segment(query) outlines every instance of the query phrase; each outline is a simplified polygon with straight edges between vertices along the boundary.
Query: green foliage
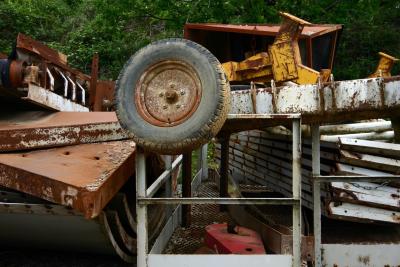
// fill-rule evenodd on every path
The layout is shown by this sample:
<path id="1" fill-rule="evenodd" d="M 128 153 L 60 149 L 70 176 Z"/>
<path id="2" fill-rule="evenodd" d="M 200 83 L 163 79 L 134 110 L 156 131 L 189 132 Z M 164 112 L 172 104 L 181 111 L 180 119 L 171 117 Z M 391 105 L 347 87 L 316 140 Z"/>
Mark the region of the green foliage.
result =
<path id="1" fill-rule="evenodd" d="M 92 55 L 97 51 L 100 56 L 101 74 L 103 78 L 115 79 L 126 60 L 141 47 L 151 42 L 162 38 L 182 36 L 184 22 L 255 23 L 279 23 L 278 11 L 286 11 L 314 23 L 344 24 L 344 30 L 339 43 L 334 71 L 336 79 L 362 78 L 373 72 L 378 60 L 377 52 L 383 51 L 400 58 L 400 0 L 358 0 L 354 1 L 338 0 L 169 0 L 42 0 L 0 0 L 0 51 L 9 52 L 17 33 L 22 32 L 44 42 L 68 55 L 70 63 L 86 72 L 89 72 Z M 393 73 L 398 74 L 400 69 L 398 65 Z"/>
<path id="2" fill-rule="evenodd" d="M 18 32 L 22 32 L 36 39 L 43 40 L 49 43 L 62 43 L 65 41 L 64 34 L 68 29 L 69 19 L 71 15 L 72 11 L 69 5 L 64 0 L 9 0 L 0 1 L 0 23 L 1 27 L 0 34 L 0 51 L 5 52 L 10 52 L 14 41 Z"/>

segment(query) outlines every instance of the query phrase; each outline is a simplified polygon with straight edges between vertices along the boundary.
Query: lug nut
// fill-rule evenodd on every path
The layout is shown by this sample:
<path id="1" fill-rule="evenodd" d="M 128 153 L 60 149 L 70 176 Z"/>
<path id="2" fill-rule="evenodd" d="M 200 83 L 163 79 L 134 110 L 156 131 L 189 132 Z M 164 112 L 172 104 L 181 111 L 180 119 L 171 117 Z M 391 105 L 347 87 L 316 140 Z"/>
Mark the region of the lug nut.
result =
<path id="1" fill-rule="evenodd" d="M 176 106 L 177 110 L 178 109 L 182 106 L 178 104 Z"/>
<path id="2" fill-rule="evenodd" d="M 165 96 L 164 95 L 164 93 L 162 92 L 158 95 L 161 97 Z"/>
<path id="3" fill-rule="evenodd" d="M 164 105 L 163 108 L 164 110 L 167 109 L 167 105 Z"/>
<path id="4" fill-rule="evenodd" d="M 183 91 L 182 89 L 180 92 L 181 95 L 184 95 L 185 93 L 184 89 Z"/>

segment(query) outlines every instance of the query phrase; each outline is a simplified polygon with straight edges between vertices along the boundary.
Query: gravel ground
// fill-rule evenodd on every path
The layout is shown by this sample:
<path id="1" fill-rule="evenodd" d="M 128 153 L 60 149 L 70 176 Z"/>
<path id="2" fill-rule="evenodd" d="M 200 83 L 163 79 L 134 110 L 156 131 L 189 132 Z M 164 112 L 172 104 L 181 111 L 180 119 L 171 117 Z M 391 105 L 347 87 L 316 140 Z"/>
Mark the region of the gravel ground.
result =
<path id="1" fill-rule="evenodd" d="M 128 264 L 123 262 L 117 257 L 100 255 L 90 254 L 68 253 L 49 251 L 35 251 L 31 250 L 27 251 L 17 250 L 0 250 L 0 267 L 128 267 L 132 267 L 132 264 Z"/>

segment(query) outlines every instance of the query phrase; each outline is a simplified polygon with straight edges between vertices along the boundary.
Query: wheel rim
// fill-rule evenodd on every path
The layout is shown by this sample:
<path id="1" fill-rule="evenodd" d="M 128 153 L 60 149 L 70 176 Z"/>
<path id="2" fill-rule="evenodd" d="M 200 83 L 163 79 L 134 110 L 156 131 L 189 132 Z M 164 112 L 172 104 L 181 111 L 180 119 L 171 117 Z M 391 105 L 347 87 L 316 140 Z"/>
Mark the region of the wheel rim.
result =
<path id="1" fill-rule="evenodd" d="M 153 65 L 144 72 L 136 85 L 134 100 L 138 112 L 143 119 L 154 125 L 164 127 L 171 127 L 182 123 L 192 116 L 197 109 L 201 99 L 202 91 L 201 82 L 196 71 L 188 64 L 184 62 L 175 60 L 165 60 Z"/>

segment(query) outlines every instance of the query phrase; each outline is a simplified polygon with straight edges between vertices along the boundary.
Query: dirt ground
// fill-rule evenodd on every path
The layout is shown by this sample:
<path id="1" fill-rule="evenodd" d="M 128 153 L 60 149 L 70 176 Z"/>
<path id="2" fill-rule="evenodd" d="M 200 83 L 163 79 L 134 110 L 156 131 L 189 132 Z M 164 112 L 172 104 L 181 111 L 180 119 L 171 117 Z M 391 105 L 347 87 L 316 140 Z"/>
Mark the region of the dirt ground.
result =
<path id="1" fill-rule="evenodd" d="M 2 249 L 0 252 L 0 267 L 128 267 L 132 267 L 132 264 L 128 264 L 121 261 L 118 257 L 90 254 L 66 253 L 50 251 L 18 250 L 6 250 Z"/>

